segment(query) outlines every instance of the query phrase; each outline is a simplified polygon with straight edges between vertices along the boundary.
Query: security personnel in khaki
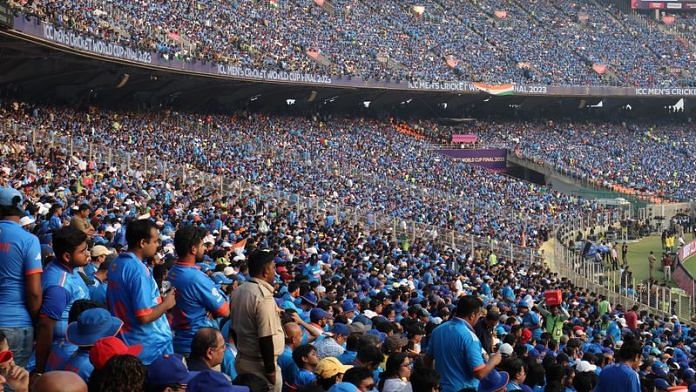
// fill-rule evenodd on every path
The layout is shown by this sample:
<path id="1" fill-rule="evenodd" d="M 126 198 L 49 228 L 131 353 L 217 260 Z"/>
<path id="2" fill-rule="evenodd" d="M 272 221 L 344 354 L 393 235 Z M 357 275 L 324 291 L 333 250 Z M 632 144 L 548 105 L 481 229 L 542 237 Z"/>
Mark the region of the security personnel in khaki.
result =
<path id="1" fill-rule="evenodd" d="M 275 253 L 269 250 L 256 250 L 249 257 L 248 265 L 249 273 L 252 278 L 233 292 L 231 298 L 231 324 L 238 350 L 235 362 L 236 369 L 239 374 L 248 373 L 254 374 L 267 380 L 272 391 L 280 392 L 283 384 L 280 370 L 277 365 L 277 359 L 284 349 L 284 335 L 279 315 L 279 310 L 273 297 L 274 289 L 273 284 L 275 277 Z"/>

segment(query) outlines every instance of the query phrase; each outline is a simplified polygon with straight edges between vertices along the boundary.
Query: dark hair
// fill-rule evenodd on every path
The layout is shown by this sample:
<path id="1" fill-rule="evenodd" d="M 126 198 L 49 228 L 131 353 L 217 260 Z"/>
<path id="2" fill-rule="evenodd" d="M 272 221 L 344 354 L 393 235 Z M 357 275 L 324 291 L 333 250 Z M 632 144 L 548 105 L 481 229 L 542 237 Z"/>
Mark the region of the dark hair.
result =
<path id="1" fill-rule="evenodd" d="M 371 345 L 363 345 L 358 351 L 356 357 L 363 365 L 372 364 L 380 364 L 384 358 L 382 352 L 378 347 Z"/>
<path id="2" fill-rule="evenodd" d="M 144 240 L 148 241 L 151 239 L 151 235 L 152 229 L 158 230 L 157 225 L 152 221 L 148 219 L 143 219 L 141 220 L 134 220 L 128 223 L 126 230 L 126 238 L 127 244 L 129 249 L 135 249 L 139 247 L 140 241 Z"/>
<path id="3" fill-rule="evenodd" d="M 254 276 L 258 276 L 268 264 L 272 263 L 275 258 L 276 254 L 274 251 L 268 250 L 257 249 L 249 255 L 248 263 L 249 275 L 253 277 Z"/>
<path id="4" fill-rule="evenodd" d="M 269 392 L 270 389 L 266 380 L 256 375 L 248 373 L 244 373 L 239 375 L 231 382 L 235 385 L 242 386 L 247 386 L 251 392 Z"/>
<path id="5" fill-rule="evenodd" d="M 315 347 L 310 344 L 304 344 L 294 349 L 292 353 L 292 358 L 296 365 L 301 368 L 303 364 L 303 358 L 308 356 L 312 351 L 316 351 Z"/>
<path id="6" fill-rule="evenodd" d="M 1 330 L 0 331 L 0 341 L 2 341 L 6 339 L 6 337 L 5 333 Z"/>
<path id="7" fill-rule="evenodd" d="M 174 240 L 174 244 L 177 255 L 180 257 L 187 255 L 193 247 L 198 246 L 206 235 L 207 231 L 199 226 L 187 225 L 178 229 L 175 234 Z"/>
<path id="8" fill-rule="evenodd" d="M 402 352 L 395 352 L 388 357 L 385 367 L 385 371 L 381 373 L 379 383 L 378 390 L 382 390 L 384 386 L 385 381 L 390 378 L 398 377 L 401 366 L 405 359 L 408 358 L 408 355 Z"/>
<path id="9" fill-rule="evenodd" d="M 373 372 L 364 367 L 354 367 L 346 371 L 343 378 L 343 382 L 347 382 L 352 384 L 358 387 L 362 381 L 373 376 Z"/>
<path id="10" fill-rule="evenodd" d="M 637 338 L 634 337 L 634 335 L 629 333 L 623 337 L 623 343 L 619 351 L 617 356 L 619 360 L 623 362 L 628 361 L 634 360 L 642 352 L 641 345 Z"/>
<path id="11" fill-rule="evenodd" d="M 219 332 L 217 329 L 209 327 L 203 327 L 198 330 L 195 335 L 192 341 L 191 347 L 191 351 L 190 358 L 201 358 L 205 357 L 208 349 L 217 347 L 217 336 Z"/>
<path id="12" fill-rule="evenodd" d="M 79 211 L 81 212 L 86 210 L 90 210 L 90 205 L 88 203 L 84 203 L 79 206 Z"/>
<path id="13" fill-rule="evenodd" d="M 417 360 L 414 364 L 414 368 L 411 374 L 410 381 L 413 391 L 431 391 L 434 387 L 439 385 L 440 381 L 440 375 L 433 369 L 428 368 L 423 365 L 421 360 Z"/>
<path id="14" fill-rule="evenodd" d="M 575 389 L 579 392 L 590 392 L 594 389 L 598 382 L 598 376 L 593 372 L 581 372 L 577 373 L 573 381 L 573 385 Z"/>
<path id="15" fill-rule="evenodd" d="M 468 295 L 460 298 L 457 305 L 456 311 L 456 315 L 460 317 L 467 317 L 477 312 L 482 308 L 483 304 L 481 300 L 477 296 Z"/>
<path id="16" fill-rule="evenodd" d="M 522 369 L 526 369 L 526 365 L 521 359 L 517 358 L 507 358 L 502 362 L 501 367 L 504 370 L 509 374 L 511 381 Z"/>
<path id="17" fill-rule="evenodd" d="M 72 254 L 77 248 L 77 247 L 86 242 L 88 238 L 84 232 L 71 226 L 54 229 L 52 238 L 53 248 L 55 256 L 58 261 L 62 261 L 62 257 L 64 253 Z"/>
<path id="18" fill-rule="evenodd" d="M 73 302 L 73 303 L 69 312 L 68 323 L 76 322 L 81 313 L 87 310 L 95 308 L 105 308 L 99 303 L 91 300 L 85 299 L 81 299 Z"/>
<path id="19" fill-rule="evenodd" d="M 147 370 L 139 358 L 129 355 L 118 355 L 111 358 L 102 369 L 96 370 L 91 375 L 88 385 L 90 391 L 111 392 L 144 392 Z"/>

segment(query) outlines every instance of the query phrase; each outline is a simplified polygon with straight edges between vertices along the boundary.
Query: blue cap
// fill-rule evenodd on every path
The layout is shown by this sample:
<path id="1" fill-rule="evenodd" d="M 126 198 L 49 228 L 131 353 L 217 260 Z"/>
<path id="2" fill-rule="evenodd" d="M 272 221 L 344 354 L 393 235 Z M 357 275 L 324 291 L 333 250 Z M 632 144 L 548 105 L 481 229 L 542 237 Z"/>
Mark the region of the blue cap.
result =
<path id="1" fill-rule="evenodd" d="M 346 299 L 343 303 L 342 306 L 343 312 L 348 312 L 355 311 L 356 309 L 354 302 L 350 299 Z"/>
<path id="2" fill-rule="evenodd" d="M 661 378 L 656 378 L 654 382 L 654 385 L 656 389 L 663 390 L 667 390 L 670 386 L 668 382 L 665 379 Z"/>
<path id="3" fill-rule="evenodd" d="M 376 329 L 372 329 L 368 331 L 367 330 L 367 334 L 373 335 L 377 336 L 380 342 L 380 343 L 384 343 L 385 340 L 387 336 L 386 333 L 381 332 Z"/>
<path id="4" fill-rule="evenodd" d="M 334 323 L 333 328 L 332 326 L 331 332 L 336 335 L 346 336 L 350 336 L 350 331 L 347 325 L 342 323 Z"/>
<path id="5" fill-rule="evenodd" d="M 302 300 L 308 303 L 313 306 L 317 306 L 317 303 L 318 301 L 316 296 L 312 291 L 308 292 L 304 295 L 300 297 Z"/>
<path id="6" fill-rule="evenodd" d="M 522 307 L 529 308 L 529 306 L 527 302 L 523 301 L 519 301 L 519 303 L 517 305 L 518 308 Z"/>
<path id="7" fill-rule="evenodd" d="M 342 383 L 335 384 L 327 391 L 329 392 L 359 392 L 358 388 L 353 384 L 348 382 L 340 382 Z"/>
<path id="8" fill-rule="evenodd" d="M 493 369 L 486 377 L 481 380 L 478 388 L 478 392 L 493 392 L 502 388 L 506 386 L 509 381 L 509 377 L 508 373 L 503 371 L 499 372 L 497 370 Z"/>
<path id="9" fill-rule="evenodd" d="M 23 216 L 25 213 L 23 208 L 22 208 L 25 198 L 19 190 L 13 188 L 7 187 L 0 187 L 0 206 L 5 207 L 15 207 Z"/>
<path id="10" fill-rule="evenodd" d="M 230 279 L 225 276 L 223 272 L 214 272 L 211 277 L 214 282 L 219 285 L 228 285 L 233 283 L 233 280 Z"/>
<path id="11" fill-rule="evenodd" d="M 206 263 L 196 263 L 196 264 L 200 269 L 201 271 L 205 273 L 207 272 L 211 269 L 209 265 Z"/>
<path id="12" fill-rule="evenodd" d="M 199 372 L 189 372 L 183 361 L 182 357 L 176 354 L 164 354 L 158 358 L 147 367 L 147 383 L 151 385 L 187 384 Z"/>
<path id="13" fill-rule="evenodd" d="M 83 311 L 79 316 L 77 321 L 73 322 L 68 325 L 66 336 L 68 341 L 77 346 L 84 347 L 93 346 L 97 340 L 106 337 L 116 336 L 124 323 L 118 318 L 114 317 L 105 309 L 101 308 L 93 308 Z"/>
<path id="14" fill-rule="evenodd" d="M 310 312 L 310 320 L 313 322 L 318 321 L 325 318 L 332 318 L 331 314 L 328 312 L 320 308 L 313 308 Z"/>
<path id="15" fill-rule="evenodd" d="M 207 370 L 201 372 L 190 380 L 186 388 L 188 392 L 248 392 L 249 388 L 245 386 L 235 386 L 220 372 L 211 370 Z"/>

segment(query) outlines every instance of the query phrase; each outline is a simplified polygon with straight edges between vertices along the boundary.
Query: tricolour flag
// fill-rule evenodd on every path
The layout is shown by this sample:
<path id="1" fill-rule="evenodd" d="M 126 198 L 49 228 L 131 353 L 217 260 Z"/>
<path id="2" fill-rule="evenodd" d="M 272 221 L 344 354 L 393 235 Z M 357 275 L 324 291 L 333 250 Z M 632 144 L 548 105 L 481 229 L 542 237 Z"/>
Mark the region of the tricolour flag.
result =
<path id="1" fill-rule="evenodd" d="M 473 83 L 474 87 L 481 91 L 485 92 L 489 94 L 498 96 L 513 95 L 514 93 L 514 84 L 509 84 L 491 85 L 483 83 Z"/>

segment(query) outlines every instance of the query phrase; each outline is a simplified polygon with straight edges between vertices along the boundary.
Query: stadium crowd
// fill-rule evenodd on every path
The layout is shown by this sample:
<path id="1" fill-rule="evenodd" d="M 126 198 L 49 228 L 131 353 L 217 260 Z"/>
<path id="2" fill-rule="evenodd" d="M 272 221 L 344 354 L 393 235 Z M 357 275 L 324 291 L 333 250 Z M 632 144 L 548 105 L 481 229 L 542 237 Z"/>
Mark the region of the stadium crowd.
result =
<path id="1" fill-rule="evenodd" d="M 614 307 L 605 297 L 573 285 L 538 262 L 498 255 L 486 248 L 450 249 L 429 237 L 406 241 L 390 229 L 358 225 L 331 211 L 299 209 L 287 200 L 263 197 L 252 190 L 225 194 L 218 189 L 167 171 L 167 162 L 182 162 L 227 176 L 240 176 L 253 184 L 283 184 L 285 190 L 312 192 L 320 199 L 344 201 L 361 208 L 378 202 L 385 203 L 376 213 L 392 213 L 409 199 L 349 200 L 367 198 L 380 185 L 356 176 L 337 181 L 343 169 L 327 162 L 342 162 L 359 172 L 382 173 L 398 195 L 406 184 L 467 195 L 466 188 L 483 190 L 467 202 L 516 203 L 531 197 L 565 209 L 539 209 L 551 217 L 577 211 L 577 201 L 562 203 L 559 195 L 530 189 L 511 179 L 438 160 L 421 144 L 393 131 L 388 124 L 339 119 L 326 124 L 293 118 L 199 116 L 176 113 L 150 114 L 104 112 L 93 108 L 86 112 L 9 102 L 1 108 L 0 233 L 0 332 L 0 380 L 14 390 L 54 391 L 68 384 L 77 391 L 281 391 L 569 391 L 694 391 L 695 330 L 675 317 L 653 315 L 646 309 Z M 132 153 L 133 161 L 151 157 L 151 171 L 121 168 L 93 158 L 80 139 Z M 423 164 L 447 174 L 444 184 L 427 175 Z M 51 144 L 43 134 L 37 143 L 32 128 L 60 142 Z M 484 225 L 497 215 L 480 215 Z M 524 220 L 509 221 L 516 231 Z M 508 207 L 522 208 L 528 200 Z M 556 288 L 560 296 L 545 294 Z M 434 209 L 424 198 L 424 209 Z"/>
<path id="2" fill-rule="evenodd" d="M 368 2 L 346 0 L 324 1 L 279 0 L 215 2 L 98 2 L 93 0 L 49 1 L 14 1 L 10 4 L 17 9 L 46 21 L 109 41 L 159 53 L 161 58 L 222 63 L 239 66 L 384 80 L 479 81 L 494 83 L 529 83 L 575 85 L 671 86 L 689 84 L 696 60 L 686 41 L 638 19 L 592 1 L 542 0 L 521 3 L 507 0 L 458 2 L 450 0 L 431 0 L 419 2 L 417 7 L 410 3 L 396 0 Z"/>
<path id="3" fill-rule="evenodd" d="M 606 122 L 549 122 L 476 122 L 467 127 L 467 131 L 479 135 L 482 144 L 506 147 L 525 157 L 553 167 L 563 173 L 606 187 L 619 186 L 645 194 L 675 200 L 687 201 L 696 198 L 696 182 L 694 175 L 696 164 L 693 158 L 696 153 L 696 146 L 691 137 L 695 130 L 691 123 L 621 124 Z"/>

